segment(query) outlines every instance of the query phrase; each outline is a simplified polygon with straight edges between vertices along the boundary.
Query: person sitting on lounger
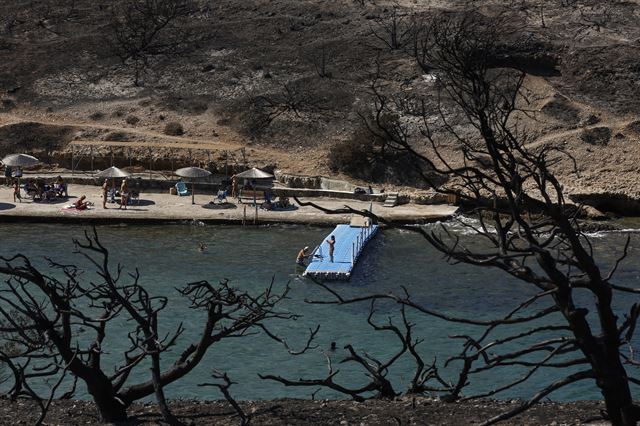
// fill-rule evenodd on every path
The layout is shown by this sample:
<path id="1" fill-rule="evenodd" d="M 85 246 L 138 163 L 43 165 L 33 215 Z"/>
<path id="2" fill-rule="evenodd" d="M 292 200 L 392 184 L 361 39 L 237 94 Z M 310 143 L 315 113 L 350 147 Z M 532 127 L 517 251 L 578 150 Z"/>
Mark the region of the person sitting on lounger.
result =
<path id="1" fill-rule="evenodd" d="M 84 210 L 88 208 L 89 204 L 89 202 L 85 201 L 86 197 L 87 196 L 83 195 L 72 205 L 78 210 Z"/>
<path id="2" fill-rule="evenodd" d="M 288 208 L 290 206 L 290 202 L 288 197 L 285 197 L 281 196 L 280 198 L 279 196 L 278 207 L 281 208 L 285 209 Z"/>
<path id="3" fill-rule="evenodd" d="M 61 175 L 58 175 L 55 182 L 54 187 L 57 196 L 60 197 L 68 197 L 67 185 Z"/>

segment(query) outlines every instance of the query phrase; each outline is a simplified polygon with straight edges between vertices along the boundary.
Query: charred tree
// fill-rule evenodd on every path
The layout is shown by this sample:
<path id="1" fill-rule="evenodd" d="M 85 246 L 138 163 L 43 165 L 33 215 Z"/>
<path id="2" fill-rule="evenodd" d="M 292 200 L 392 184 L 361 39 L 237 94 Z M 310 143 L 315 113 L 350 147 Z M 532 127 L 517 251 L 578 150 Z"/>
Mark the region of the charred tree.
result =
<path id="1" fill-rule="evenodd" d="M 64 373 L 84 382 L 104 422 L 119 422 L 127 419 L 127 408 L 135 401 L 154 394 L 167 423 L 178 423 L 169 409 L 163 390 L 164 386 L 182 378 L 201 362 L 210 347 L 224 339 L 243 336 L 254 331 L 269 330 L 262 322 L 280 319 L 291 320 L 298 316 L 277 307 L 290 290 L 287 284 L 281 292 L 276 291 L 273 281 L 262 293 L 254 295 L 235 289 L 226 280 L 214 286 L 206 281 L 189 283 L 178 291 L 190 301 L 190 308 L 205 315 L 199 339 L 188 345 L 171 366 L 162 371 L 159 361 L 176 343 L 184 330 L 181 323 L 174 331 L 163 336 L 159 334 L 159 319 L 168 302 L 167 297 L 151 296 L 140 284 L 138 270 L 125 275 L 122 264 L 111 268 L 109 252 L 101 243 L 94 228 L 93 233 L 85 233 L 84 240 L 74 240 L 79 253 L 95 267 L 97 278 L 85 277 L 79 267 L 48 259 L 50 273 L 44 272 L 23 255 L 19 254 L 9 258 L 0 257 L 0 273 L 6 280 L 0 291 L 0 336 L 5 344 L 0 351 L 0 359 L 13 373 L 14 383 L 9 395 L 14 398 L 25 396 L 37 399 L 44 411 L 60 384 Z M 126 335 L 131 345 L 113 371 L 109 371 L 102 365 L 104 356 L 103 341 L 111 333 L 122 333 L 122 327 L 114 325 L 116 321 L 133 325 Z M 29 384 L 47 378 L 58 380 L 50 397 L 43 397 L 34 393 Z M 133 371 L 146 364 L 152 366 L 149 380 L 129 384 Z M 269 336 L 284 341 L 269 331 Z"/>
<path id="2" fill-rule="evenodd" d="M 530 400 L 513 410 L 488 420 L 489 424 L 514 416 L 557 389 L 582 380 L 593 381 L 602 394 L 609 420 L 615 425 L 635 425 L 640 419 L 640 408 L 633 402 L 630 385 L 640 381 L 626 370 L 634 366 L 633 355 L 628 348 L 634 337 L 640 306 L 634 302 L 621 319 L 619 310 L 623 299 L 640 294 L 640 289 L 621 286 L 614 281 L 615 272 L 629 249 L 629 239 L 622 249 L 619 260 L 607 271 L 603 271 L 589 239 L 578 220 L 579 208 L 566 200 L 562 184 L 554 173 L 556 167 L 571 167 L 576 165 L 570 154 L 555 146 L 533 144 L 518 118 L 530 115 L 525 73 L 515 68 L 499 68 L 502 37 L 508 32 L 476 13 L 470 13 L 461 17 L 453 14 L 436 17 L 419 43 L 417 62 L 425 71 L 435 75 L 439 109 L 438 127 L 430 120 L 427 102 L 423 103 L 423 119 L 418 131 L 413 131 L 400 119 L 390 126 L 381 119 L 386 115 L 398 112 L 379 75 L 372 85 L 373 111 L 370 129 L 393 149 L 410 154 L 409 167 L 413 167 L 436 191 L 455 196 L 477 220 L 476 224 L 460 222 L 477 236 L 471 244 L 445 227 L 433 230 L 416 227 L 405 228 L 419 234 L 451 262 L 498 269 L 536 289 L 537 295 L 523 298 L 506 316 L 485 321 L 447 315 L 415 302 L 409 294 L 375 294 L 347 300 L 326 285 L 333 298 L 325 303 L 356 303 L 369 300 L 388 300 L 411 307 L 422 313 L 448 321 L 484 327 L 478 336 L 453 336 L 463 341 L 463 351 L 449 360 L 462 363 L 458 381 L 446 397 L 451 400 L 495 395 L 525 381 L 538 370 L 552 368 L 562 372 L 576 366 L 583 367 L 540 389 Z M 528 373 L 508 384 L 478 395 L 463 395 L 463 390 L 475 373 L 517 364 L 528 369 Z M 357 213 L 385 222 L 369 212 L 348 208 L 330 210 L 318 207 L 329 213 Z M 540 325 L 534 322 L 553 313 L 561 314 L 562 323 Z M 495 337 L 494 330 L 520 323 L 520 328 L 505 337 Z M 440 146 L 445 136 L 458 156 L 445 155 Z M 590 294 L 594 302 L 589 304 L 576 297 L 577 292 Z M 508 343 L 515 346 L 498 355 L 491 354 Z M 445 185 L 433 179 L 434 173 L 446 180 Z M 536 338 L 536 343 L 523 343 Z"/>
<path id="3" fill-rule="evenodd" d="M 208 36 L 201 31 L 194 29 L 189 19 L 194 12 L 195 4 L 190 0 L 126 0 L 123 4 L 113 8 L 110 21 L 111 37 L 111 43 L 113 52 L 119 59 L 123 67 L 132 70 L 134 85 L 138 86 L 147 70 L 160 59 L 175 58 L 190 54 L 197 50 Z"/>

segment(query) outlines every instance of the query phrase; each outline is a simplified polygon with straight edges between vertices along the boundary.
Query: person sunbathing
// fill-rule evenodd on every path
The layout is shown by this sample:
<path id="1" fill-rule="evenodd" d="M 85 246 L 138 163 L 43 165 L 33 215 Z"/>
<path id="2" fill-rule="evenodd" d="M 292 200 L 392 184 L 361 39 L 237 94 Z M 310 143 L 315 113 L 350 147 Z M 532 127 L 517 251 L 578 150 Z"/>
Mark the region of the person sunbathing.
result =
<path id="1" fill-rule="evenodd" d="M 84 210 L 88 208 L 89 204 L 89 202 L 85 201 L 86 197 L 87 196 L 83 195 L 75 202 L 74 203 L 74 207 L 78 210 Z"/>

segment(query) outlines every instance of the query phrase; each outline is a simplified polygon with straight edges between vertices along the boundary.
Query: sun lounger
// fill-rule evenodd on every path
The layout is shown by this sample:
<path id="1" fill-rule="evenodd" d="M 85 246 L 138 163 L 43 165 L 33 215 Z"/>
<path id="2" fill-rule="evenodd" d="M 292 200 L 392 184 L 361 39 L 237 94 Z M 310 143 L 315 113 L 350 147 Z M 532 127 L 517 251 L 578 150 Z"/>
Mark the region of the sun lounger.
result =
<path id="1" fill-rule="evenodd" d="M 131 190 L 130 193 L 128 200 L 128 204 L 131 205 L 133 205 L 134 201 L 136 204 L 139 204 L 139 200 L 140 192 L 137 190 Z"/>
<path id="2" fill-rule="evenodd" d="M 189 192 L 187 188 L 185 183 L 180 181 L 181 182 L 177 182 L 175 186 L 178 194 L 180 196 L 184 196 L 189 195 Z"/>
<path id="3" fill-rule="evenodd" d="M 217 201 L 221 203 L 226 202 L 227 202 L 226 198 L 227 192 L 223 190 L 219 190 L 217 193 L 216 198 L 214 201 Z"/>
<path id="4" fill-rule="evenodd" d="M 241 189 L 238 199 L 240 203 L 246 202 L 252 204 L 260 202 L 260 204 L 265 201 L 264 191 L 259 191 L 247 189 Z"/>

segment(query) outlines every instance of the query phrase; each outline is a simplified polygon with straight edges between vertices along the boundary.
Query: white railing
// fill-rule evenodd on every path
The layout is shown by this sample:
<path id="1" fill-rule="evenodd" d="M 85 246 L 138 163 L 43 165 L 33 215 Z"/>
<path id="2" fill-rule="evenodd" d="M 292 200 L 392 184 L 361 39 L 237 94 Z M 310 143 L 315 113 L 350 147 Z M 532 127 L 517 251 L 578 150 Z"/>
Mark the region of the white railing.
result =
<path id="1" fill-rule="evenodd" d="M 354 266 L 362 248 L 371 235 L 372 231 L 372 228 L 370 224 L 366 226 L 360 228 L 360 232 L 356 237 L 356 239 L 352 244 L 351 265 Z"/>

